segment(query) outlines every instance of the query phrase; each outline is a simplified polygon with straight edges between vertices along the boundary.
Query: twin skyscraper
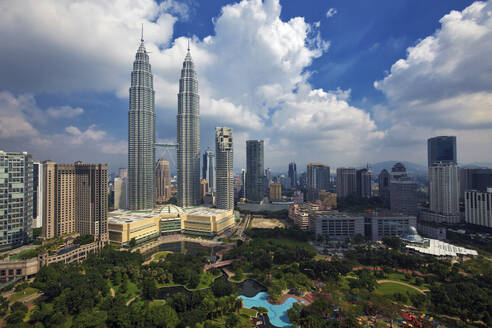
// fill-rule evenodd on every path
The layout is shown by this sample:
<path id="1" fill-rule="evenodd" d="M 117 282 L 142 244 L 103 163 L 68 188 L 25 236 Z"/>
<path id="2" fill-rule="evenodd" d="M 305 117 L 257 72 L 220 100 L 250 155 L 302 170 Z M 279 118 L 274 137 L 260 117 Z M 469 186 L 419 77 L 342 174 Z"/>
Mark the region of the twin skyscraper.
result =
<path id="1" fill-rule="evenodd" d="M 155 203 L 155 108 L 153 78 L 148 54 L 145 48 L 142 34 L 141 43 L 137 51 L 131 75 L 131 85 L 129 91 L 128 135 L 128 209 L 133 210 L 143 210 L 152 209 Z M 179 83 L 177 123 L 177 193 L 178 205 L 182 207 L 198 206 L 201 202 L 200 187 L 200 123 L 198 82 L 189 47 L 184 60 Z M 217 163 L 217 178 L 221 177 L 217 190 L 217 207 L 225 209 L 232 209 L 234 205 L 231 200 L 233 196 L 232 141 L 232 128 L 216 128 L 216 150 L 225 163 Z M 223 155 L 224 150 L 229 154 Z"/>

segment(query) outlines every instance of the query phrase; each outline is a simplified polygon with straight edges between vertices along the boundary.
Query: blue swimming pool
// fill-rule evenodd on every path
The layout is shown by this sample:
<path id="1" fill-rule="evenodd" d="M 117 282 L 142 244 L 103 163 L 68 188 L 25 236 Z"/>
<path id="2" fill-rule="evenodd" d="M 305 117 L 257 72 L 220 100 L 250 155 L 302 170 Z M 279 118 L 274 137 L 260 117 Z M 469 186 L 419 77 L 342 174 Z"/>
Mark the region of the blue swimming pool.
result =
<path id="1" fill-rule="evenodd" d="M 274 305 L 270 304 L 267 300 L 269 294 L 265 292 L 259 292 L 256 296 L 252 297 L 247 297 L 240 295 L 239 297 L 243 299 L 243 303 L 245 308 L 259 307 L 263 307 L 268 309 L 268 316 L 271 323 L 272 324 L 278 327 L 292 327 L 288 317 L 287 311 L 291 308 L 293 304 L 297 302 L 294 298 L 288 298 L 283 304 L 279 305 Z"/>

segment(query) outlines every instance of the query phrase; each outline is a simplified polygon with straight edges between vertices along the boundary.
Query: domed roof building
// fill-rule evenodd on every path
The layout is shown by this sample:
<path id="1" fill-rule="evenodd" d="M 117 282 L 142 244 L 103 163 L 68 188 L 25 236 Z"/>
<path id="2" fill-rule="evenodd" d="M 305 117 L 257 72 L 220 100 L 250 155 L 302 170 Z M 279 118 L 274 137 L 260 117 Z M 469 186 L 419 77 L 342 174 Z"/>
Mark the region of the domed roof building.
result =
<path id="1" fill-rule="evenodd" d="M 413 226 L 409 226 L 407 232 L 403 235 L 402 240 L 405 242 L 416 244 L 422 244 L 424 243 L 424 239 L 418 234 L 417 229 Z"/>

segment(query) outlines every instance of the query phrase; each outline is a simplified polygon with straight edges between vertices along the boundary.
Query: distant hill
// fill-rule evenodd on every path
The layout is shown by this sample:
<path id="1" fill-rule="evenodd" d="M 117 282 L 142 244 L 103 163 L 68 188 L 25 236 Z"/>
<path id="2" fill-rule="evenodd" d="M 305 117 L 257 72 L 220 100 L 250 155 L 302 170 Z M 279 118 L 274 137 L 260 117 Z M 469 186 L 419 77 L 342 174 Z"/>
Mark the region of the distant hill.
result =
<path id="1" fill-rule="evenodd" d="M 479 163 L 475 162 L 473 163 L 462 165 L 460 165 L 460 167 L 467 168 L 492 168 L 492 163 Z"/>
<path id="2" fill-rule="evenodd" d="M 401 162 L 406 168 L 409 176 L 427 176 L 428 171 L 426 166 L 410 162 L 402 161 L 386 161 L 370 164 L 369 163 L 370 168 L 374 175 L 379 175 L 382 169 L 386 169 L 390 173 L 392 168 L 397 162 Z"/>

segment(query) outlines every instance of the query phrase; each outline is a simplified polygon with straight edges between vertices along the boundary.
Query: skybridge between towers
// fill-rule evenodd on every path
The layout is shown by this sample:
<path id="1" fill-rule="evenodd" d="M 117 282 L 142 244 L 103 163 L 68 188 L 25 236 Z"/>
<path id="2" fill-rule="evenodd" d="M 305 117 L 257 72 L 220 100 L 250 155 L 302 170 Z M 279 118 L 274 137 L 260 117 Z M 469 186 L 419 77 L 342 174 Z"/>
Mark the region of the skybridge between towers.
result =
<path id="1" fill-rule="evenodd" d="M 153 145 L 157 148 L 162 148 L 164 150 L 177 149 L 177 145 L 175 144 L 156 143 Z"/>
<path id="2" fill-rule="evenodd" d="M 176 168 L 176 164 L 174 159 L 173 156 L 171 156 L 170 150 L 177 150 L 177 144 L 158 143 L 154 143 L 154 147 L 157 149 L 162 149 L 162 152 L 166 154 L 166 156 L 171 162 L 174 168 Z"/>

